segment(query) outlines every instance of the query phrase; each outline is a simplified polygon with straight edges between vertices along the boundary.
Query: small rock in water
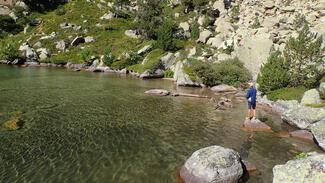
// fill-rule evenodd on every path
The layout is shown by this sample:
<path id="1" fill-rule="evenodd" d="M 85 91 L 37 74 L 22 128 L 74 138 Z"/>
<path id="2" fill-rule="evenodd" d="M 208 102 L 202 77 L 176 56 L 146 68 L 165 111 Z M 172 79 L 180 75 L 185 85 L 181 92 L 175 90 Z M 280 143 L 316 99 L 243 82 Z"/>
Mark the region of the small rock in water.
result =
<path id="1" fill-rule="evenodd" d="M 215 106 L 216 109 L 219 110 L 226 110 L 233 107 L 233 105 L 231 99 L 226 98 L 222 97 L 220 99 Z"/>
<path id="2" fill-rule="evenodd" d="M 308 140 L 313 140 L 313 136 L 312 133 L 308 132 L 310 131 L 304 130 L 297 130 L 289 133 L 290 137 L 292 137 Z"/>
<path id="3" fill-rule="evenodd" d="M 243 126 L 244 126 L 244 128 L 250 131 L 272 131 L 271 127 L 257 119 L 251 119 L 253 120 L 246 119 Z"/>
<path id="4" fill-rule="evenodd" d="M 248 172 L 253 172 L 257 170 L 257 167 L 253 164 L 247 161 L 243 161 L 243 163 L 245 167 Z"/>
<path id="5" fill-rule="evenodd" d="M 166 90 L 160 89 L 153 89 L 146 91 L 145 94 L 154 95 L 162 96 L 166 96 L 170 94 L 170 92 Z"/>

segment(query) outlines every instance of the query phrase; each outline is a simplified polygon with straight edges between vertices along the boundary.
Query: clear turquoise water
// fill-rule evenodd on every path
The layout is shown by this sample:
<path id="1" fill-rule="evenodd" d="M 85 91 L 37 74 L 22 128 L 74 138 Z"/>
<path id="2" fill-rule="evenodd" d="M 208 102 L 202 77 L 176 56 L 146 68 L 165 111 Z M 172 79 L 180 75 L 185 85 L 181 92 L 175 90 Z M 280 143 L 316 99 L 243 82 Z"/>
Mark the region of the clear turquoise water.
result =
<path id="1" fill-rule="evenodd" d="M 277 137 L 274 133 L 253 133 L 253 140 L 249 142 L 247 138 L 251 133 L 241 130 L 246 104 L 236 102 L 234 110 L 218 112 L 214 110 L 212 104 L 206 99 L 163 97 L 145 96 L 144 91 L 154 88 L 164 88 L 169 90 L 203 94 L 210 94 L 208 90 L 188 88 L 177 88 L 170 81 L 158 80 L 142 80 L 126 77 L 101 73 L 71 72 L 63 69 L 25 68 L 8 67 L 1 65 L 0 70 L 0 125 L 7 121 L 15 111 L 22 111 L 25 124 L 22 129 L 15 131 L 0 130 L 0 182 L 66 182 L 71 183 L 78 182 L 106 182 L 142 182 L 176 182 L 178 169 L 191 154 L 197 149 L 212 145 L 219 145 L 235 149 L 241 153 L 244 158 L 257 166 L 258 170 L 251 175 L 249 182 L 272 182 L 272 167 L 276 164 L 283 163 L 290 159 L 299 151 L 308 151 L 315 150 L 316 146 L 310 143 Z M 271 119 L 267 122 L 276 131 L 291 129 L 274 116 L 267 116 Z"/>

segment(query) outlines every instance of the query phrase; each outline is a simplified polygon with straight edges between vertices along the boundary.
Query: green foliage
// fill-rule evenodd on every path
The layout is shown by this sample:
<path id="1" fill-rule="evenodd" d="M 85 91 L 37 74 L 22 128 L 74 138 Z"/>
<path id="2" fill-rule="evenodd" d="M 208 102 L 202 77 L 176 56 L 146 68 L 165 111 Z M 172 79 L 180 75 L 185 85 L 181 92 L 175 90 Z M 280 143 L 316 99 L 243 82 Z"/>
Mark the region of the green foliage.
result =
<path id="1" fill-rule="evenodd" d="M 307 106 L 314 108 L 325 108 L 325 103 L 323 102 L 324 103 L 316 104 L 308 104 Z"/>
<path id="2" fill-rule="evenodd" d="M 239 5 L 236 5 L 232 7 L 231 10 L 231 18 L 230 22 L 233 23 L 234 23 L 238 22 L 239 18 L 238 18 L 240 14 L 239 10 L 240 11 Z"/>
<path id="3" fill-rule="evenodd" d="M 261 27 L 261 26 L 258 16 L 256 16 L 254 20 L 254 22 L 250 27 L 254 29 L 257 29 Z"/>
<path id="4" fill-rule="evenodd" d="M 116 59 L 116 58 L 112 53 L 112 51 L 110 47 L 106 48 L 106 49 L 104 53 L 103 61 L 105 65 L 110 67 L 112 64 Z"/>
<path id="5" fill-rule="evenodd" d="M 158 34 L 157 47 L 162 49 L 166 51 L 170 50 L 174 50 L 175 48 L 175 43 L 173 39 L 174 24 L 170 21 L 166 20 L 159 29 Z"/>
<path id="6" fill-rule="evenodd" d="M 297 15 L 296 16 L 296 17 L 294 21 L 294 28 L 297 30 L 299 30 L 304 27 L 304 26 L 308 24 L 308 23 L 304 15 L 303 14 L 299 14 Z"/>
<path id="7" fill-rule="evenodd" d="M 201 7 L 202 7 L 208 4 L 209 1 L 207 0 L 182 0 L 182 2 L 186 8 L 190 9 L 188 10 L 193 10 L 194 8 L 201 9 Z"/>
<path id="8" fill-rule="evenodd" d="M 238 58 L 227 60 L 218 63 L 214 63 L 212 64 L 208 63 L 204 63 L 197 61 L 192 62 L 193 67 L 196 74 L 202 80 L 203 84 L 210 86 L 213 86 L 221 84 L 225 84 L 237 86 L 250 80 L 251 79 L 251 75 L 248 70 L 244 67 L 243 63 L 240 62 Z"/>
<path id="9" fill-rule="evenodd" d="M 64 4 L 64 1 L 58 0 L 24 0 L 24 1 L 29 8 L 33 11 L 43 12 L 56 9 L 59 5 Z"/>
<path id="10" fill-rule="evenodd" d="M 163 50 L 159 49 L 154 49 L 156 50 L 151 51 L 146 57 L 143 63 L 144 64 L 135 64 L 137 65 L 131 64 L 133 65 L 127 68 L 130 70 L 131 70 L 135 71 L 140 74 L 146 71 L 148 71 L 151 73 L 158 69 L 158 68 L 162 68 L 160 59 L 164 54 L 165 53 Z"/>
<path id="11" fill-rule="evenodd" d="M 169 69 L 164 72 L 164 77 L 167 78 L 173 78 L 174 76 L 174 72 L 171 70 Z"/>
<path id="12" fill-rule="evenodd" d="M 307 89 L 303 87 L 299 87 L 295 88 L 283 88 L 276 90 L 270 92 L 268 96 L 268 99 L 273 101 L 282 100 L 294 100 L 301 101 L 302 98 L 304 93 Z"/>
<path id="13" fill-rule="evenodd" d="M 228 46 L 226 42 L 226 48 L 221 50 L 221 52 L 226 54 L 231 55 L 231 54 L 234 50 L 234 44 L 233 43 L 229 45 Z"/>
<path id="14" fill-rule="evenodd" d="M 0 54 L 0 58 L 1 58 L 5 60 L 12 61 L 18 58 L 19 58 L 19 54 L 18 50 L 14 45 L 10 44 L 6 45 L 3 50 L 2 48 Z"/>
<path id="15" fill-rule="evenodd" d="M 88 65 L 92 64 L 91 63 L 92 50 L 88 49 L 85 49 L 81 51 L 80 55 L 80 59 L 85 63 Z"/>
<path id="16" fill-rule="evenodd" d="M 55 14 L 59 16 L 65 15 L 66 13 L 66 8 L 65 10 L 64 6 L 60 5 L 55 11 Z"/>
<path id="17" fill-rule="evenodd" d="M 259 88 L 258 88 L 262 93 L 267 94 L 272 91 L 288 86 L 289 82 L 289 79 L 288 70 L 285 64 L 284 59 L 282 56 L 280 51 L 272 51 L 267 61 L 262 67 L 259 74 L 257 80 L 258 85 L 259 83 Z"/>
<path id="18" fill-rule="evenodd" d="M 5 37 L 3 36 L 9 33 L 16 34 L 23 30 L 23 27 L 19 24 L 17 24 L 10 16 L 4 15 L 6 16 L 0 16 L 0 26 L 1 24 L 0 31 L 0 37 Z"/>
<path id="19" fill-rule="evenodd" d="M 322 66 L 325 64 L 323 54 L 325 50 L 322 46 L 322 37 L 318 37 L 313 33 L 309 32 L 309 28 L 306 24 L 303 29 L 299 32 L 299 36 L 296 38 L 291 37 L 287 42 L 284 52 L 284 55 L 287 67 L 290 68 L 288 72 L 290 76 L 290 86 L 295 87 L 300 86 L 304 86 L 308 88 L 312 88 L 318 85 L 320 80 L 324 75 L 325 71 Z"/>
<path id="20" fill-rule="evenodd" d="M 303 152 L 301 153 L 296 155 L 296 156 L 293 158 L 297 160 L 298 159 L 306 158 L 310 156 L 308 153 Z"/>
<path id="21" fill-rule="evenodd" d="M 115 62 L 111 64 L 111 67 L 115 69 L 121 69 L 128 68 L 130 66 L 138 64 L 141 60 L 143 58 L 136 53 L 132 52 L 131 52 L 129 56 L 126 58 L 120 61 Z"/>
<path id="22" fill-rule="evenodd" d="M 157 32 L 159 27 L 163 21 L 163 19 L 160 15 L 162 14 L 163 7 L 162 2 L 161 0 L 148 0 L 150 1 L 142 0 L 138 0 L 138 3 L 139 9 L 137 12 L 137 29 L 144 37 L 149 38 L 156 39 L 157 37 Z"/>
<path id="23" fill-rule="evenodd" d="M 200 30 L 199 29 L 199 25 L 197 21 L 195 21 L 191 26 L 191 38 L 196 40 L 197 39 L 199 38 Z"/>

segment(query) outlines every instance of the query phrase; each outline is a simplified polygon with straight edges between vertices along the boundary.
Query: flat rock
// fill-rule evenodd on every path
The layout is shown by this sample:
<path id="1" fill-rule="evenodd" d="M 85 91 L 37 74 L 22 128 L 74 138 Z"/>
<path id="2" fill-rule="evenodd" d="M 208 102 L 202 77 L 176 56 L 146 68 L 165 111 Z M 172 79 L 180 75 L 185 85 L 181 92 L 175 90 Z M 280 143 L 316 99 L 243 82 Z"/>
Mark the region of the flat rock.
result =
<path id="1" fill-rule="evenodd" d="M 147 91 L 146 90 L 145 94 L 151 95 L 166 96 L 170 94 L 170 92 L 166 90 L 160 89 L 152 89 Z"/>
<path id="2" fill-rule="evenodd" d="M 325 119 L 323 119 L 323 120 L 312 125 L 311 129 L 313 136 L 314 136 L 317 143 L 320 148 L 325 151 Z"/>
<path id="3" fill-rule="evenodd" d="M 323 108 L 313 108 L 304 106 L 300 106 L 295 108 L 287 110 L 286 112 L 282 114 L 282 119 L 286 122 L 301 129 L 309 129 L 311 125 L 312 124 L 320 121 L 325 118 L 325 109 Z"/>
<path id="4" fill-rule="evenodd" d="M 231 149 L 226 148 L 218 146 L 211 146 L 199 150 L 193 153 L 190 158 L 189 158 L 181 169 L 180 175 L 184 182 L 189 183 L 234 183 L 239 181 L 242 176 L 244 171 L 241 164 L 239 153 Z"/>
<path id="5" fill-rule="evenodd" d="M 223 84 L 219 85 L 218 85 L 211 88 L 212 91 L 220 93 L 227 92 L 237 92 L 237 89 L 235 87 Z"/>
<path id="6" fill-rule="evenodd" d="M 251 120 L 247 119 L 246 121 L 245 119 L 244 125 L 243 125 L 246 130 L 251 131 L 272 131 L 271 127 L 257 119 L 253 120 Z"/>
<path id="7" fill-rule="evenodd" d="M 311 140 L 312 142 L 313 138 L 313 137 L 312 133 L 308 132 L 310 131 L 304 130 L 297 130 L 289 133 L 290 137 L 298 138 L 307 140 Z"/>
<path id="8" fill-rule="evenodd" d="M 325 154 L 314 153 L 310 153 L 308 157 L 288 161 L 286 164 L 282 165 L 276 165 L 273 169 L 273 183 L 323 183 L 325 179 Z"/>
<path id="9" fill-rule="evenodd" d="M 248 172 L 253 172 L 257 170 L 257 167 L 253 164 L 247 161 L 243 161 L 243 163 L 245 167 Z"/>

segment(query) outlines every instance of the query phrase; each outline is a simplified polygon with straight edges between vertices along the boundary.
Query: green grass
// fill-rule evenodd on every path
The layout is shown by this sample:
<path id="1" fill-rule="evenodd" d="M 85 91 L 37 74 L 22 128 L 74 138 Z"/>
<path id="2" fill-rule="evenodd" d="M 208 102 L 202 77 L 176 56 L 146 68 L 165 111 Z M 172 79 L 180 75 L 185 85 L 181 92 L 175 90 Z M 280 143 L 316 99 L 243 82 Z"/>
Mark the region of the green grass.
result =
<path id="1" fill-rule="evenodd" d="M 323 102 L 319 104 L 308 104 L 307 106 L 314 108 L 321 108 L 325 107 L 325 102 Z"/>
<path id="2" fill-rule="evenodd" d="M 185 64 L 183 68 L 183 71 L 189 76 L 190 80 L 192 80 L 194 83 L 197 79 L 197 76 L 194 71 L 192 67 L 186 64 Z"/>
<path id="3" fill-rule="evenodd" d="M 145 72 L 145 71 L 149 70 L 149 72 L 152 72 L 159 67 L 160 63 L 160 58 L 166 53 L 163 50 L 159 49 L 155 49 L 148 54 L 145 59 L 146 61 L 142 64 L 143 63 L 138 64 L 128 67 L 129 70 L 131 70 L 135 71 L 140 74 Z"/>
<path id="4" fill-rule="evenodd" d="M 273 101 L 282 100 L 296 100 L 300 102 L 302 98 L 305 91 L 307 91 L 307 89 L 303 87 L 299 87 L 295 88 L 284 88 L 273 91 L 272 91 L 269 93 L 268 98 L 269 99 Z"/>

